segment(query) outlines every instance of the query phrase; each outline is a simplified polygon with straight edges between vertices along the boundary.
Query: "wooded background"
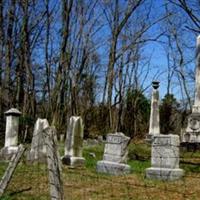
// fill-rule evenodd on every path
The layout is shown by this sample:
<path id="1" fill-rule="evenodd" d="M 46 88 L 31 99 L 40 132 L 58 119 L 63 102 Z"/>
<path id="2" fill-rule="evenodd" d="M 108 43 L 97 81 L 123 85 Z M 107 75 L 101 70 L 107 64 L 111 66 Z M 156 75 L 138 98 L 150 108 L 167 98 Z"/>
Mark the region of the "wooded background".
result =
<path id="1" fill-rule="evenodd" d="M 151 81 L 157 79 L 161 81 L 162 88 L 161 115 L 161 133 L 179 133 L 191 108 L 194 94 L 195 38 L 200 32 L 200 2 L 196 0 L 58 0 L 0 0 L 0 110 L 1 132 L 4 132 L 5 121 L 4 112 L 12 107 L 18 108 L 23 114 L 20 120 L 21 130 L 21 138 L 28 140 L 30 136 L 24 137 L 31 129 L 37 117 L 47 118 L 51 124 L 56 126 L 59 134 L 66 132 L 67 122 L 71 115 L 81 115 L 85 125 L 84 137 L 95 137 L 99 135 L 105 135 L 109 132 L 120 131 L 131 137 L 144 137 L 148 130 L 148 125 L 150 110 L 150 101 Z M 162 51 L 162 56 L 155 66 L 154 52 L 157 47 L 156 52 Z M 165 64 L 164 68 L 161 62 L 162 58 Z"/>

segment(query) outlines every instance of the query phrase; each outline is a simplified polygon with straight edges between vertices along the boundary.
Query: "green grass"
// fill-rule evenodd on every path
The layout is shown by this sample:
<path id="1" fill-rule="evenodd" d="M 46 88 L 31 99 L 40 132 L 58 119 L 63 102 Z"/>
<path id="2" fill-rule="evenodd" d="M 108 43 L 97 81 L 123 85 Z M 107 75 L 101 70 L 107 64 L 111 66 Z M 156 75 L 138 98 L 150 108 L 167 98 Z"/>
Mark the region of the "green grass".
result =
<path id="1" fill-rule="evenodd" d="M 102 145 L 98 145 L 94 147 L 90 147 L 84 148 L 83 152 L 83 156 L 86 160 L 85 166 L 87 167 L 85 168 L 91 169 L 93 172 L 96 168 L 96 164 L 98 160 L 102 160 L 103 154 L 103 150 L 104 146 Z M 94 157 L 90 154 L 92 154 L 96 157 Z"/>
<path id="2" fill-rule="evenodd" d="M 87 199 L 96 200 L 101 199 L 112 200 L 123 199 L 121 200 L 130 199 L 152 199 L 150 200 L 161 199 L 191 199 L 198 200 L 198 196 L 200 192 L 200 165 L 182 164 L 179 166 L 186 171 L 186 177 L 178 181 L 172 182 L 165 182 L 145 179 L 145 169 L 151 166 L 150 162 L 151 148 L 148 144 L 142 143 L 132 143 L 129 147 L 129 157 L 128 164 L 132 167 L 132 172 L 130 175 L 122 176 L 111 176 L 104 174 L 100 174 L 96 173 L 96 164 L 98 160 L 102 160 L 104 148 L 104 145 L 100 145 L 89 147 L 84 147 L 83 156 L 86 160 L 85 167 L 73 169 L 64 165 L 62 172 L 65 196 L 69 199 L 76 200 Z M 49 199 L 49 188 L 47 167 L 41 164 L 27 165 L 24 158 L 17 168 L 17 169 L 5 194 L 0 200 L 44 200 Z M 200 157 L 200 153 L 191 154 L 183 151 L 181 160 L 185 160 L 193 162 Z M 8 163 L 0 163 L 0 175 L 2 176 L 6 169 Z M 60 144 L 59 149 L 63 156 L 64 151 L 64 145 Z"/>

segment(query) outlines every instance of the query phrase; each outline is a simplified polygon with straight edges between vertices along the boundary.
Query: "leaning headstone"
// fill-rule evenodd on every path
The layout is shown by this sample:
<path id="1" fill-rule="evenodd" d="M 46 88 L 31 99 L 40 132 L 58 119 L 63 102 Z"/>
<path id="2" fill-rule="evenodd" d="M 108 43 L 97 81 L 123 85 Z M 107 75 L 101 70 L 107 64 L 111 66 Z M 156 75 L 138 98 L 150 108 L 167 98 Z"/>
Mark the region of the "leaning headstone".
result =
<path id="1" fill-rule="evenodd" d="M 17 152 L 15 152 L 12 156 L 11 160 L 7 168 L 5 173 L 2 178 L 0 182 L 0 197 L 1 197 L 8 186 L 9 183 L 19 162 L 25 150 L 26 149 L 22 146 L 24 145 L 19 145 Z"/>
<path id="2" fill-rule="evenodd" d="M 150 123 L 149 124 L 149 134 L 148 134 L 146 139 L 148 140 L 146 141 L 151 141 L 152 137 L 156 135 L 159 135 L 160 133 L 160 126 L 159 122 L 160 124 L 159 107 L 159 92 L 158 90 L 159 86 L 159 82 L 157 81 L 153 81 L 152 84 L 153 89 L 152 93 L 151 104 Z"/>
<path id="3" fill-rule="evenodd" d="M 196 53 L 196 75 L 195 80 L 196 78 L 195 87 L 195 99 L 194 104 L 192 109 L 192 113 L 189 117 L 188 120 L 188 124 L 186 130 L 182 133 L 181 137 L 181 141 L 183 144 L 186 143 L 200 143 L 200 34 L 197 38 Z"/>
<path id="4" fill-rule="evenodd" d="M 53 127 L 49 127 L 45 129 L 45 138 L 47 149 L 47 160 L 49 176 L 50 190 L 50 195 L 52 200 L 64 200 L 63 185 L 61 177 L 61 168 L 60 157 L 59 152 L 57 147 L 56 132 L 55 128 Z"/>
<path id="5" fill-rule="evenodd" d="M 97 162 L 97 172 L 110 174 L 113 175 L 121 175 L 125 174 L 130 173 L 131 169 L 129 165 L 125 164 L 127 160 L 127 155 L 128 153 L 127 146 L 130 139 L 130 138 L 124 135 L 123 133 L 118 132 L 114 134 L 108 134 L 107 137 L 104 152 L 103 160 Z"/>
<path id="6" fill-rule="evenodd" d="M 6 119 L 6 123 L 5 140 L 5 144 L 3 149 L 1 149 L 0 155 L 3 159 L 7 160 L 11 159 L 12 155 L 16 153 L 18 150 L 18 138 L 19 122 L 19 118 L 21 114 L 21 112 L 15 108 L 11 108 L 11 109 L 6 112 L 5 111 Z"/>
<path id="7" fill-rule="evenodd" d="M 74 167 L 79 166 L 83 166 L 85 161 L 85 160 L 82 156 L 83 138 L 83 125 L 81 117 L 72 116 L 70 119 L 70 120 L 67 132 L 65 144 L 65 154 L 63 158 L 62 159 L 63 164 L 69 165 Z"/>
<path id="8" fill-rule="evenodd" d="M 49 123 L 48 123 L 47 119 L 42 119 L 38 118 L 35 124 L 34 129 L 30 152 L 27 153 L 27 161 L 31 163 L 36 161 L 37 162 L 46 163 L 46 151 L 47 153 L 45 142 L 45 136 L 44 132 L 45 128 L 49 127 Z"/>
<path id="9" fill-rule="evenodd" d="M 179 179 L 184 175 L 184 171 L 183 170 L 179 168 L 179 147 L 180 145 L 179 136 L 170 134 L 171 135 L 161 135 L 161 134 L 157 136 L 154 136 L 152 143 L 151 156 L 151 167 L 146 169 L 146 177 L 151 179 L 166 180 L 175 180 Z"/>

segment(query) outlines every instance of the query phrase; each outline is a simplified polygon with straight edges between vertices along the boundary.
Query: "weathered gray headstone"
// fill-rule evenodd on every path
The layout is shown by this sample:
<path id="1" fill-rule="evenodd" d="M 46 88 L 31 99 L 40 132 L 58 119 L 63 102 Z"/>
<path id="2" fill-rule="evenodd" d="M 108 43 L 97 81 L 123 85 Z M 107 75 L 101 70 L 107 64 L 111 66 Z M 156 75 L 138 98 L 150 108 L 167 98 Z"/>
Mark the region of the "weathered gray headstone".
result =
<path id="1" fill-rule="evenodd" d="M 1 149 L 1 153 L 0 153 L 2 158 L 8 160 L 6 159 L 11 159 L 12 155 L 16 153 L 18 150 L 18 137 L 19 121 L 19 117 L 21 114 L 21 112 L 15 108 L 11 108 L 11 109 L 6 112 L 5 111 L 6 119 L 6 123 L 5 140 L 5 144 L 3 149 Z"/>
<path id="2" fill-rule="evenodd" d="M 34 129 L 30 152 L 28 152 L 27 156 L 27 160 L 30 162 L 36 162 L 34 161 L 41 162 L 45 163 L 46 161 L 46 154 L 47 152 L 45 142 L 45 134 L 44 132 L 45 128 L 49 127 L 49 123 L 48 123 L 47 119 L 42 119 L 38 118 L 35 124 Z"/>
<path id="3" fill-rule="evenodd" d="M 146 177 L 151 179 L 168 180 L 175 180 L 179 179 L 184 175 L 184 171 L 183 170 L 179 168 L 179 148 L 180 144 L 179 137 L 178 135 L 165 135 L 159 134 L 161 135 L 155 136 L 153 137 L 151 153 L 151 168 L 147 168 L 146 171 Z"/>
<path id="4" fill-rule="evenodd" d="M 81 117 L 76 116 L 72 116 L 70 119 L 70 120 L 67 132 L 65 144 L 65 154 L 63 158 L 62 159 L 63 164 L 64 164 L 76 167 L 76 166 L 80 166 L 84 165 L 85 160 L 82 156 L 83 140 L 83 125 Z"/>
<path id="5" fill-rule="evenodd" d="M 192 113 L 189 117 L 188 120 L 188 124 L 186 130 L 182 132 L 181 137 L 181 142 L 186 143 L 200 143 L 200 36 L 197 37 L 196 54 L 196 73 L 195 80 L 196 78 L 195 89 L 195 99 L 194 104 L 192 109 Z"/>
<path id="6" fill-rule="evenodd" d="M 127 146 L 130 139 L 130 138 L 124 135 L 123 133 L 118 132 L 114 134 L 108 134 L 105 146 L 103 160 L 97 162 L 97 172 L 106 173 L 114 175 L 120 175 L 130 173 L 131 169 L 129 165 L 125 164 L 127 160 L 127 155 L 128 153 Z"/>
<path id="7" fill-rule="evenodd" d="M 159 107 L 159 92 L 158 90 L 159 86 L 159 82 L 155 81 L 153 81 L 152 84 L 153 89 L 152 93 L 151 104 L 150 123 L 149 124 L 149 134 L 147 136 L 147 140 L 150 140 L 151 142 L 151 138 L 156 135 L 159 135 L 160 133 L 160 126 L 159 122 L 160 124 Z"/>
<path id="8" fill-rule="evenodd" d="M 54 200 L 64 200 L 63 183 L 62 184 L 61 173 L 61 168 L 60 157 L 59 152 L 57 147 L 56 130 L 54 127 L 49 127 L 45 129 L 45 138 L 47 150 L 47 160 L 49 176 L 50 190 L 51 199 Z"/>

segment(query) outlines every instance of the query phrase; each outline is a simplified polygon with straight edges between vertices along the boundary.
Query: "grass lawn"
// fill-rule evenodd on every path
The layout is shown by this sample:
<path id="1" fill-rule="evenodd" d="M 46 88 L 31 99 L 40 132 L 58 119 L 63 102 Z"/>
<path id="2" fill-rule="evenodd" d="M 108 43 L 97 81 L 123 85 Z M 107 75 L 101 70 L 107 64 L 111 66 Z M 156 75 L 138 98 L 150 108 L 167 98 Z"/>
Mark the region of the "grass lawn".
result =
<path id="1" fill-rule="evenodd" d="M 200 166 L 196 164 L 200 162 L 200 153 L 181 153 L 181 167 L 186 171 L 186 175 L 182 180 L 171 182 L 158 181 L 145 179 L 145 169 L 150 166 L 150 146 L 142 143 L 138 143 L 129 145 L 129 158 L 131 158 L 128 162 L 132 169 L 132 173 L 125 176 L 113 176 L 102 174 L 96 174 L 96 162 L 102 159 L 103 151 L 103 145 L 84 148 L 84 156 L 86 159 L 86 164 L 84 168 L 79 168 L 75 169 L 64 166 L 62 173 L 65 197 L 66 200 L 99 200 L 103 199 L 108 200 L 126 200 L 130 199 L 139 200 L 147 199 L 154 200 L 166 200 L 170 199 L 174 200 L 179 199 L 196 200 L 200 199 Z M 35 165 L 27 165 L 23 160 L 18 166 L 13 178 L 6 192 L 4 197 L 0 198 L 6 200 L 35 200 L 50 199 L 49 195 L 48 176 L 48 172 L 46 166 L 37 164 Z M 0 169 L 0 176 L 2 176 L 6 168 L 7 164 L 1 162 Z M 96 154 L 93 157 L 91 153 Z"/>

